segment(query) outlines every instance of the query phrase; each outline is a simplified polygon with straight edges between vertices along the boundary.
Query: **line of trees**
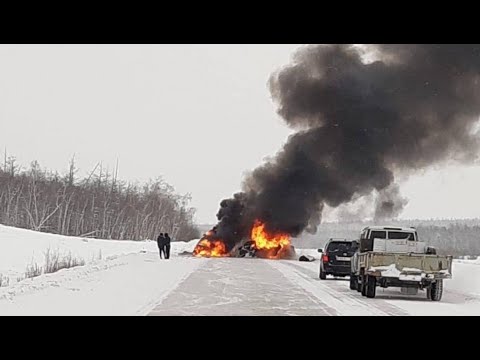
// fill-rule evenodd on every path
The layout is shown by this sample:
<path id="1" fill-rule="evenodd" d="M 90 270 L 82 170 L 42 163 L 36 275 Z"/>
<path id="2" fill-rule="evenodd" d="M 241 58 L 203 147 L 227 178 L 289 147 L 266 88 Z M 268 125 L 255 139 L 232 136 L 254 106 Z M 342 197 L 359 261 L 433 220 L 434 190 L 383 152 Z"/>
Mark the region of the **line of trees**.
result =
<path id="1" fill-rule="evenodd" d="M 450 254 L 456 256 L 470 255 L 475 256 L 480 256 L 480 225 L 470 225 L 458 223 L 454 223 L 449 226 L 441 226 L 429 225 L 416 227 L 420 237 L 430 245 L 435 246 L 440 254 Z"/>
<path id="2" fill-rule="evenodd" d="M 172 187 L 160 177 L 142 185 L 128 183 L 118 179 L 118 164 L 112 173 L 103 169 L 101 163 L 97 165 L 88 176 L 81 178 L 77 177 L 78 170 L 74 158 L 70 161 L 68 173 L 62 174 L 42 169 L 37 161 L 33 161 L 28 169 L 19 166 L 15 158 L 5 156 L 0 173 L 0 224 L 64 235 L 124 240 L 134 240 L 155 239 L 159 232 L 169 232 L 174 240 L 190 240 L 199 237 L 199 232 L 194 223 L 194 209 L 188 206 L 191 199 L 190 195 L 177 195 Z"/>
<path id="3" fill-rule="evenodd" d="M 417 230 L 420 239 L 429 245 L 437 248 L 438 253 L 456 256 L 470 255 L 473 256 L 480 256 L 480 219 L 422 220 L 393 220 L 388 222 L 389 225 L 402 226 L 414 226 Z M 350 223 L 324 223 L 319 226 L 316 235 L 302 234 L 299 238 L 294 240 L 295 246 L 309 248 L 322 247 L 329 238 L 345 238 L 354 239 L 358 238 L 361 230 L 366 226 L 373 225 L 373 222 L 354 222 Z"/>

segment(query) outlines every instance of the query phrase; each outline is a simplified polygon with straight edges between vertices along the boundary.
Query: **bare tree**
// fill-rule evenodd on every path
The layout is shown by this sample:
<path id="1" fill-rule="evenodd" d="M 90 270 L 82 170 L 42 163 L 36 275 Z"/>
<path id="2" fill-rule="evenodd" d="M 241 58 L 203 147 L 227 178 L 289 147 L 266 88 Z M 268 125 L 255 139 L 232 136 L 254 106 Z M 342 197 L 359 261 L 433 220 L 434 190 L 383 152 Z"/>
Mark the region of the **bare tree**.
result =
<path id="1" fill-rule="evenodd" d="M 64 176 L 42 169 L 37 161 L 33 161 L 29 169 L 25 170 L 18 166 L 14 157 L 7 157 L 5 152 L 4 164 L 0 169 L 0 222 L 7 225 L 73 236 L 85 236 L 112 239 L 128 239 L 139 240 L 155 238 L 158 232 L 170 232 L 177 240 L 188 240 L 200 236 L 193 222 L 195 210 L 188 206 L 191 199 L 189 194 L 182 196 L 175 193 L 173 187 L 161 178 L 154 179 L 142 185 L 121 181 L 118 177 L 118 160 L 113 173 L 98 163 L 85 179 L 79 179 L 74 155 L 70 161 L 67 172 Z"/>

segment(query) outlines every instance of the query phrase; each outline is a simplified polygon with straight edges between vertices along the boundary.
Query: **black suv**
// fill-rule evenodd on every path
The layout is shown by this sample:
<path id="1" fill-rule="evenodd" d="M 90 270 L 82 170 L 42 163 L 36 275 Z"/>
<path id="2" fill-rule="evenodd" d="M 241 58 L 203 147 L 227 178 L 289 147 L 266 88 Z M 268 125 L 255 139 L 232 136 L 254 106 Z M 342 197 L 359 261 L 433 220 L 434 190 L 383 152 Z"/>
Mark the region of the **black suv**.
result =
<path id="1" fill-rule="evenodd" d="M 320 268 L 319 277 L 321 280 L 325 280 L 327 275 L 332 275 L 336 277 L 342 277 L 349 276 L 351 272 L 351 259 L 358 247 L 358 242 L 356 241 L 344 239 L 329 239 L 324 250 L 319 249 L 318 252 L 322 253 L 320 264 Z"/>

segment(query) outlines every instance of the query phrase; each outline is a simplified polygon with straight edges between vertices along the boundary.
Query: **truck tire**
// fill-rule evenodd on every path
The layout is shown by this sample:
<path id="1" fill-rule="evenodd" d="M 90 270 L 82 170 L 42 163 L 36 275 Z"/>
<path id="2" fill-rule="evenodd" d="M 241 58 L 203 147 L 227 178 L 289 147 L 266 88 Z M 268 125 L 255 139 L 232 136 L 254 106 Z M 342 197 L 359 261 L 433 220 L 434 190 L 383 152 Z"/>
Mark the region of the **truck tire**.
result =
<path id="1" fill-rule="evenodd" d="M 369 298 L 375 298 L 376 294 L 376 277 L 372 276 L 366 276 L 366 297 Z"/>
<path id="2" fill-rule="evenodd" d="M 361 278 L 361 294 L 362 296 L 366 296 L 367 287 L 366 284 L 366 280 L 367 276 L 366 275 L 362 275 Z"/>
<path id="3" fill-rule="evenodd" d="M 432 283 L 429 290 L 427 290 L 427 294 L 429 294 L 429 296 L 430 300 L 435 301 L 440 301 L 442 297 L 443 293 L 443 280 L 440 279 Z"/>
<path id="4" fill-rule="evenodd" d="M 321 280 L 326 280 L 326 274 L 320 266 L 320 270 L 319 277 Z"/>
<path id="5" fill-rule="evenodd" d="M 359 285 L 357 289 L 361 294 L 362 296 L 366 296 L 365 281 L 365 271 L 364 269 L 360 269 L 360 271 L 358 279 Z"/>
<path id="6" fill-rule="evenodd" d="M 356 276 L 352 274 L 350 276 L 350 289 L 353 290 L 357 290 L 357 286 L 358 280 Z"/>

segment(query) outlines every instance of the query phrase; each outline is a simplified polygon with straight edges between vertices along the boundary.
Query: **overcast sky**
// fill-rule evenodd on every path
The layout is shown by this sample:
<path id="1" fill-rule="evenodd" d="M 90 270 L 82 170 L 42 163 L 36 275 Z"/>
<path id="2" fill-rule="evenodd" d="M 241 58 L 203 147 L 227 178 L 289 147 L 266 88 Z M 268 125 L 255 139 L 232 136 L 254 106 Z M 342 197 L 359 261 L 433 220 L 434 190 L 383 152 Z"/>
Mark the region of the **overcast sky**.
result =
<path id="1" fill-rule="evenodd" d="M 24 165 L 35 159 L 48 168 L 65 171 L 70 158 L 75 153 L 78 165 L 85 174 L 101 161 L 112 169 L 118 157 L 121 179 L 143 181 L 161 175 L 181 193 L 191 192 L 193 198 L 192 205 L 197 208 L 197 222 L 213 224 L 220 200 L 239 190 L 243 173 L 254 168 L 266 157 L 278 151 L 291 132 L 276 114 L 266 85 L 270 73 L 288 62 L 297 45 L 46 45 L 19 46 L 0 45 L 0 153 L 5 148 Z M 480 167 L 461 167 L 455 166 L 415 175 L 402 185 L 402 193 L 410 199 L 402 218 L 425 218 L 480 217 Z"/>

